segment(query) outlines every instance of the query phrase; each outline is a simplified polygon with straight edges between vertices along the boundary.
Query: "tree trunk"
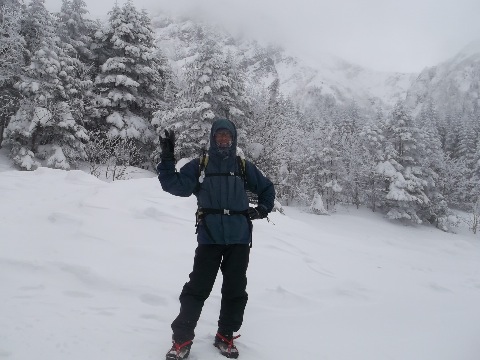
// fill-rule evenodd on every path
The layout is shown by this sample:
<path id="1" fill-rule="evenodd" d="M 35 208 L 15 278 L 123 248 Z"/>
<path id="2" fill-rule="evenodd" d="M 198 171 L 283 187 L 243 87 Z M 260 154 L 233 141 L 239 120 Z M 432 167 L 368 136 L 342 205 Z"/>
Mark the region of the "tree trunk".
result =
<path id="1" fill-rule="evenodd" d="M 0 149 L 2 148 L 3 136 L 5 125 L 4 121 L 2 118 L 0 121 Z"/>
<path id="2" fill-rule="evenodd" d="M 39 130 L 38 126 L 33 132 L 31 138 L 31 146 L 30 150 L 35 154 L 37 149 L 36 150 L 37 145 L 36 143 L 37 137 Z"/>

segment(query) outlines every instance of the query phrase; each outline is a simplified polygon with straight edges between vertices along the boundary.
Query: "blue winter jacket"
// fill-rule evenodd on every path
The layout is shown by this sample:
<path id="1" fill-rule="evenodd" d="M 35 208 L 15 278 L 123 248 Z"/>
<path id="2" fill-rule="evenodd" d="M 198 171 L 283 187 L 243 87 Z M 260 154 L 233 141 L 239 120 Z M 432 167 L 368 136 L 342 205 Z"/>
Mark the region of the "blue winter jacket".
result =
<path id="1" fill-rule="evenodd" d="M 213 123 L 210 136 L 210 147 L 208 151 L 209 160 L 205 169 L 206 178 L 199 184 L 200 158 L 193 159 L 182 167 L 178 173 L 175 169 L 175 164 L 173 160 L 163 160 L 157 165 L 158 177 L 163 190 L 177 196 L 187 197 L 193 194 L 197 197 L 197 203 L 199 208 L 239 211 L 245 211 L 250 207 L 245 189 L 258 195 L 258 206 L 263 207 L 267 213 L 271 211 L 274 205 L 275 191 L 272 182 L 261 173 L 256 166 L 249 161 L 245 161 L 246 184 L 240 176 L 241 170 L 238 163 L 236 154 L 237 134 L 235 126 L 230 120 L 220 119 Z M 201 220 L 198 226 L 197 240 L 199 244 L 249 244 L 251 240 L 251 224 L 246 215 L 206 214 Z M 233 135 L 233 143 L 227 154 L 221 154 L 213 138 L 215 131 L 222 128 L 227 128 Z M 208 176 L 208 174 L 229 174 L 233 175 L 220 175 Z"/>

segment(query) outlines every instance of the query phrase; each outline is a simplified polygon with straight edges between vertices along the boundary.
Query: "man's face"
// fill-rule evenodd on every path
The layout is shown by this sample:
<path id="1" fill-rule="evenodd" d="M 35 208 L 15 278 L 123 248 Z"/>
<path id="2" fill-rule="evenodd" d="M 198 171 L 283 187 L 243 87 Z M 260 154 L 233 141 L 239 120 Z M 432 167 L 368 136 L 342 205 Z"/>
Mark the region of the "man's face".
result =
<path id="1" fill-rule="evenodd" d="M 223 148 L 228 148 L 232 145 L 233 139 L 232 135 L 230 131 L 226 129 L 220 129 L 215 132 L 214 137 L 216 143 L 218 147 Z"/>

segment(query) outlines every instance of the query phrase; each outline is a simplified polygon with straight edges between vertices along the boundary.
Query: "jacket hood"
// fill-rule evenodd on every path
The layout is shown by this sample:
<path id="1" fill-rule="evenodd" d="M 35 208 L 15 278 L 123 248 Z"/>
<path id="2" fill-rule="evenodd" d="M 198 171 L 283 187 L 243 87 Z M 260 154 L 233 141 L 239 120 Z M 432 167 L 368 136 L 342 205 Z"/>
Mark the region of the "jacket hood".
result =
<path id="1" fill-rule="evenodd" d="M 233 135 L 232 144 L 228 152 L 228 156 L 234 155 L 236 154 L 237 140 L 237 133 L 236 128 L 234 123 L 227 119 L 218 119 L 213 122 L 210 135 L 210 143 L 209 154 L 210 156 L 215 154 L 220 155 L 220 152 L 218 147 L 216 144 L 214 137 L 215 132 L 220 129 L 226 129 L 230 131 Z"/>

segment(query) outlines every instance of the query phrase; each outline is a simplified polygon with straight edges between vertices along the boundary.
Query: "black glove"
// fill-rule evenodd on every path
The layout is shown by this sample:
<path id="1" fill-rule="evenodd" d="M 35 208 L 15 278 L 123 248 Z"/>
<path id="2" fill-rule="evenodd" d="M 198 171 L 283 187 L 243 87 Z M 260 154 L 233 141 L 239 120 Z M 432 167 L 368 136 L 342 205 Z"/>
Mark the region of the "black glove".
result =
<path id="1" fill-rule="evenodd" d="M 262 219 L 266 217 L 267 217 L 268 214 L 266 210 L 263 206 L 258 206 L 254 208 L 253 207 L 249 207 L 248 212 L 248 216 L 250 220 Z"/>
<path id="2" fill-rule="evenodd" d="M 165 137 L 159 136 L 159 140 L 161 149 L 162 151 L 160 157 L 163 160 L 174 160 L 175 135 L 173 130 L 167 131 L 169 130 L 164 130 L 165 134 Z"/>

